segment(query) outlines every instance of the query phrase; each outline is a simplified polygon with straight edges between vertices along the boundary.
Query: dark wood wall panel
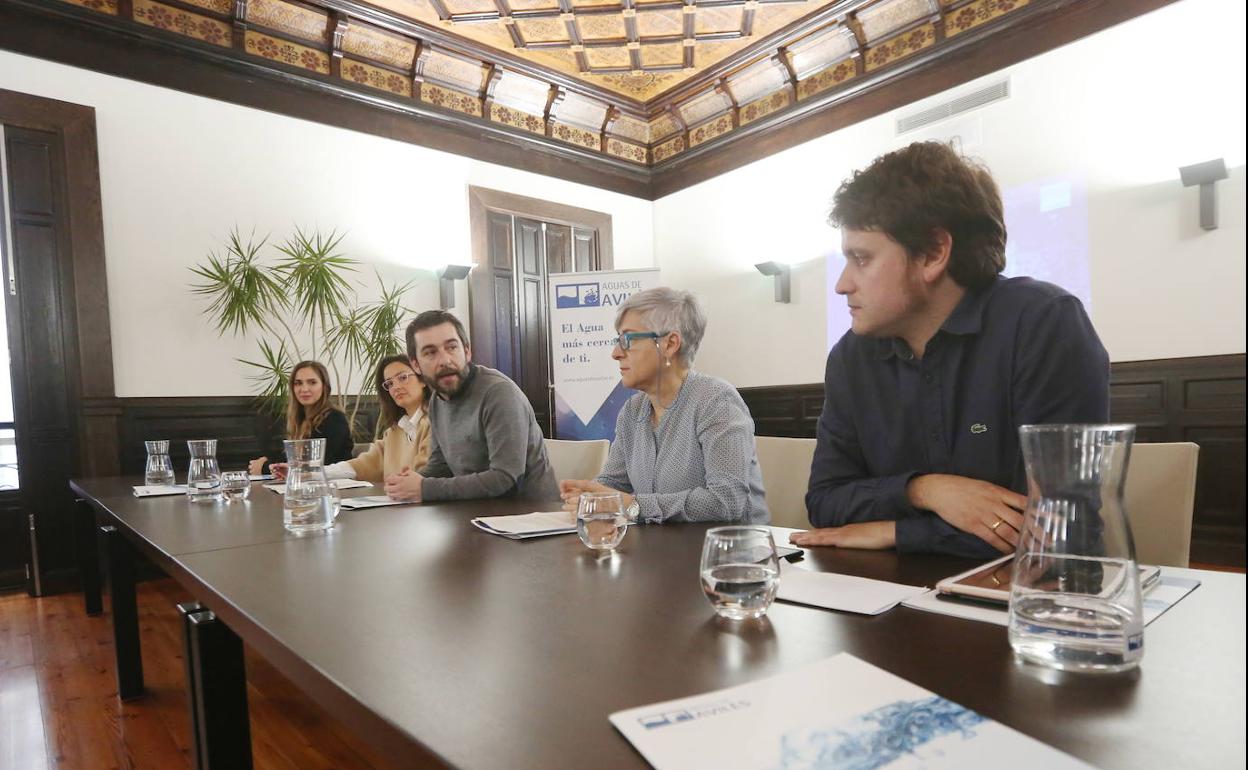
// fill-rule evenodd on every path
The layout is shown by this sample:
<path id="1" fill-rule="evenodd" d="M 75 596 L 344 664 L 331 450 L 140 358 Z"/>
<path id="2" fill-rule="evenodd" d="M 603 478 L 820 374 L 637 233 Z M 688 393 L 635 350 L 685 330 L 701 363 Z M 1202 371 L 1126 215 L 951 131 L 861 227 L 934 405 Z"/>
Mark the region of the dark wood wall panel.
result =
<path id="1" fill-rule="evenodd" d="M 1136 441 L 1148 443 L 1190 441 L 1200 445 L 1192 546 L 1192 561 L 1246 567 L 1245 438 L 1245 355 L 1231 355 L 1116 363 L 1111 366 L 1111 419 L 1137 424 Z M 755 421 L 757 435 L 813 438 L 823 399 L 823 384 L 744 388 L 740 391 Z"/>

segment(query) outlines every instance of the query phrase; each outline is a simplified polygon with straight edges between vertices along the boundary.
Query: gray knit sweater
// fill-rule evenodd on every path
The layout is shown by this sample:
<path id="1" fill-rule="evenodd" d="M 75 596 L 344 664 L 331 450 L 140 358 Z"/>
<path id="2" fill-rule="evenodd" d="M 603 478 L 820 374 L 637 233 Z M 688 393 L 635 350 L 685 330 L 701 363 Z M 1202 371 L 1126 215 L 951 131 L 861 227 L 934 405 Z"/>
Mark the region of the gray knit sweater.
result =
<path id="1" fill-rule="evenodd" d="M 422 499 L 429 501 L 478 499 L 509 496 L 546 501 L 559 501 L 559 492 L 546 452 L 544 441 L 531 406 L 520 388 L 503 373 L 487 367 L 475 365 L 462 391 L 450 401 L 438 396 L 430 399 L 429 414 L 432 435 L 430 459 L 423 471 Z"/>

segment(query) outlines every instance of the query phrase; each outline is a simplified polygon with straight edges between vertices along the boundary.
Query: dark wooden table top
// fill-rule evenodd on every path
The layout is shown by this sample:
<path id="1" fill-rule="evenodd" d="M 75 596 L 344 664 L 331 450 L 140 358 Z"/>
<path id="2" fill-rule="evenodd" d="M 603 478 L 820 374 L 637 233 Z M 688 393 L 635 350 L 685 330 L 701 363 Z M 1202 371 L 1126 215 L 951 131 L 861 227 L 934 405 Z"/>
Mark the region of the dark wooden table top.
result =
<path id="1" fill-rule="evenodd" d="M 127 493 L 132 479 L 79 481 L 77 489 L 96 498 L 146 551 L 160 553 L 171 573 L 267 659 L 403 767 L 422 755 L 465 768 L 645 768 L 645 762 L 606 720 L 614 711 L 752 681 L 845 651 L 1103 768 L 1243 767 L 1245 752 L 1245 576 L 1201 571 L 1202 586 L 1146 629 L 1145 661 L 1133 674 L 1106 676 L 1062 674 L 1014 662 L 1003 627 L 902 608 L 872 618 L 776 602 L 763 621 L 738 624 L 717 620 L 699 585 L 698 563 L 705 525 L 633 526 L 616 555 L 600 559 L 571 535 L 517 542 L 480 532 L 468 523 L 473 516 L 528 512 L 534 505 L 501 501 L 343 511 L 333 531 L 299 538 L 281 531 L 281 498 L 257 486 L 249 503 L 215 509 L 176 498 L 137 499 Z M 959 559 L 820 549 L 807 556 L 809 567 L 926 586 L 972 564 Z"/>

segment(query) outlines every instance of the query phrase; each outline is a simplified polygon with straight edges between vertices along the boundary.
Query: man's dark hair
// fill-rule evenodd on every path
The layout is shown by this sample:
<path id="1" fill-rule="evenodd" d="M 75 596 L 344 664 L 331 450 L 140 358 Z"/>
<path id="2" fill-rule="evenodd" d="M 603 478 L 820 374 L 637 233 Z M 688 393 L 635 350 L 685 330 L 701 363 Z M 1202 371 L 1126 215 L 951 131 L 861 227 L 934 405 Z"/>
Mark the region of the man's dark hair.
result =
<path id="1" fill-rule="evenodd" d="M 461 342 L 465 348 L 470 348 L 468 336 L 462 323 L 456 316 L 445 310 L 429 310 L 421 313 L 409 324 L 406 330 L 406 342 L 409 359 L 418 360 L 418 353 L 415 341 L 415 335 L 417 331 L 424 330 L 447 323 L 452 324 Z"/>
<path id="2" fill-rule="evenodd" d="M 989 285 L 1005 266 L 1006 230 L 1000 193 L 988 170 L 958 153 L 950 145 L 938 142 L 919 142 L 876 158 L 868 168 L 857 171 L 835 193 L 829 222 L 833 227 L 882 232 L 903 246 L 912 258 L 935 248 L 935 230 L 944 228 L 952 237 L 949 273 L 959 285 L 974 290 Z"/>

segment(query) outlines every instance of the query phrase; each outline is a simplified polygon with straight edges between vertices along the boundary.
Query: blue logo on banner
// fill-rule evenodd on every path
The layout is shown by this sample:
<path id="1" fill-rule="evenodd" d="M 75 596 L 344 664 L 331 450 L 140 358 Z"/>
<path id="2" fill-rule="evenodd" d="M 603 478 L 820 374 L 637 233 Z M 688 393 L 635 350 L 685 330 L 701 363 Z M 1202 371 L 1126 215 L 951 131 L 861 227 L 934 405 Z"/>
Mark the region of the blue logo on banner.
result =
<path id="1" fill-rule="evenodd" d="M 599 283 L 589 283 L 556 285 L 556 307 L 561 309 L 566 308 L 589 307 L 600 307 L 600 300 Z"/>

